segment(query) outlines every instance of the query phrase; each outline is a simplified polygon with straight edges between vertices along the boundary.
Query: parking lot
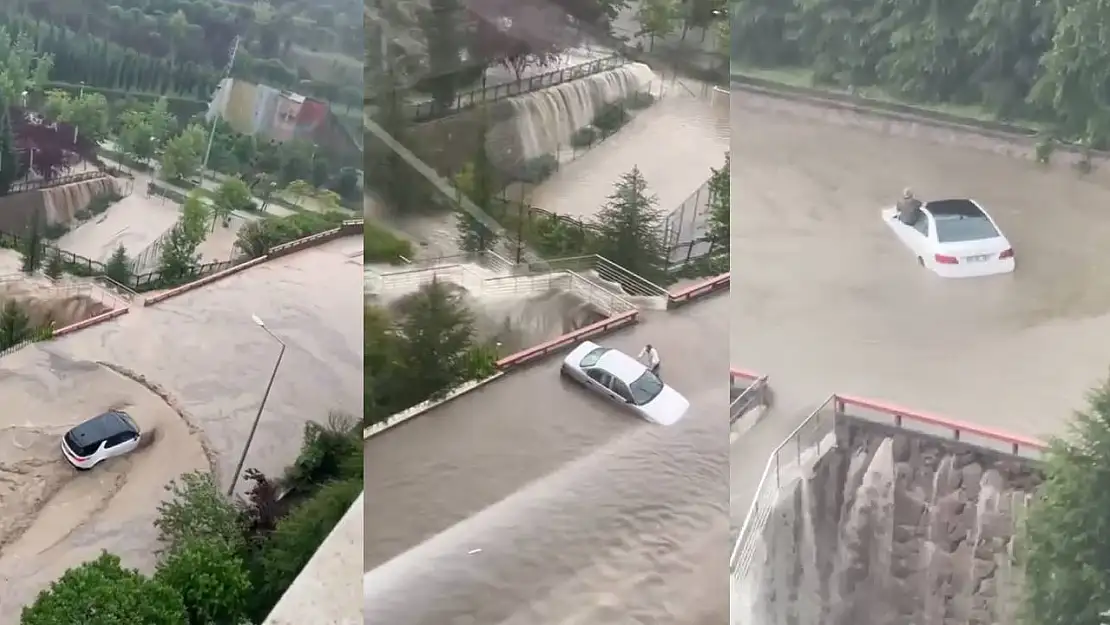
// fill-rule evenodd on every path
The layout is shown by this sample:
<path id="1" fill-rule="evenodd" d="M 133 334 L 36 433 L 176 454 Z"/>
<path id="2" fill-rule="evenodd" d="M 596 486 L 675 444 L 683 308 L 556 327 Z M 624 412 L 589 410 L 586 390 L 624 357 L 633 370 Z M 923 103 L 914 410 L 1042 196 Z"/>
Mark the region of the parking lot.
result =
<path id="1" fill-rule="evenodd" d="M 281 345 L 250 321 L 257 314 L 288 347 L 245 465 L 277 476 L 299 451 L 305 421 L 324 421 L 333 409 L 358 417 L 361 411 L 361 353 L 362 267 L 348 258 L 362 243 L 356 238 L 344 239 L 269 262 L 150 308 L 134 307 L 128 316 L 40 346 L 25 349 L 0 360 L 0 393 L 11 416 L 0 433 L 6 471 L 19 474 L 12 487 L 0 486 L 0 525 L 6 537 L 0 551 L 0 579 L 7 575 L 0 604 L 18 606 L 67 568 L 105 549 L 122 556 L 129 566 L 152 566 L 155 533 L 151 525 L 166 482 L 180 473 L 212 464 L 221 483 L 227 484 L 243 447 Z M 61 462 L 58 437 L 74 423 L 115 405 L 126 405 L 142 426 L 159 430 L 155 444 L 131 457 L 106 464 L 87 474 L 76 475 Z M 99 360 L 130 370 L 163 388 L 189 417 L 189 424 L 143 387 L 95 364 Z M 5 608 L 0 623 L 12 616 Z"/>

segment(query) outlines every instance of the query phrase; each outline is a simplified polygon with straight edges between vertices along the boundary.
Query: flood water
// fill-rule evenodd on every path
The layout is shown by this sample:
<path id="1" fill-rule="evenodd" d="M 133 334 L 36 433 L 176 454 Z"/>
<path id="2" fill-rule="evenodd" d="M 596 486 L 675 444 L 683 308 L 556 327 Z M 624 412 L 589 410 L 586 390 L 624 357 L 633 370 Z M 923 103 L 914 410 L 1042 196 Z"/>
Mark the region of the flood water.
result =
<path id="1" fill-rule="evenodd" d="M 801 418 L 832 392 L 856 394 L 1028 436 L 1058 434 L 1073 410 L 1082 407 L 1085 391 L 1105 377 L 1110 360 L 1110 265 L 1105 244 L 1110 238 L 1110 178 L 1105 171 L 1083 177 L 1063 164 L 1046 168 L 1000 153 L 1009 149 L 993 140 L 964 138 L 949 132 L 874 120 L 734 91 L 731 117 L 738 137 L 732 172 L 733 224 L 732 363 L 770 376 L 778 403 L 766 419 L 733 446 L 732 485 L 734 523 L 743 519 L 771 448 L 783 441 Z M 1017 271 L 1012 275 L 960 281 L 943 280 L 923 270 L 879 218 L 879 210 L 890 205 L 907 185 L 921 198 L 972 197 L 989 210 L 1016 249 Z"/>

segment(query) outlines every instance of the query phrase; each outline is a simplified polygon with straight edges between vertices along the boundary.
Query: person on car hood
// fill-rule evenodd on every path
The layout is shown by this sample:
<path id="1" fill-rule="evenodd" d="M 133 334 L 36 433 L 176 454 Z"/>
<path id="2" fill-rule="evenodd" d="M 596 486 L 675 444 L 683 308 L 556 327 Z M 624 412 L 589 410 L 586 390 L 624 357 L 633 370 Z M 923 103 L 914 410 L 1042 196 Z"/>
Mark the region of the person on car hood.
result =
<path id="1" fill-rule="evenodd" d="M 905 188 L 902 197 L 897 204 L 897 216 L 900 221 L 907 225 L 913 226 L 920 217 L 922 202 L 916 199 L 910 188 Z"/>

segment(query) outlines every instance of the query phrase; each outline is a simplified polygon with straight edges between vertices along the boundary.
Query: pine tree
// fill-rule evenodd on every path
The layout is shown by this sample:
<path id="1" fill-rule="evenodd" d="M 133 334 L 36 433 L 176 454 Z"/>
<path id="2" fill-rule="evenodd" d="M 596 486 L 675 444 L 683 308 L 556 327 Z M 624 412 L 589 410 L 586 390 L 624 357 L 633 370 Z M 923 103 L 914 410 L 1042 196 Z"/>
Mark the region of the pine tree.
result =
<path id="1" fill-rule="evenodd" d="M 31 274 L 38 270 L 42 265 L 45 251 L 42 221 L 42 215 L 36 211 L 32 215 L 21 250 L 22 258 L 22 264 L 21 268 L 24 273 Z"/>
<path id="2" fill-rule="evenodd" d="M 727 253 L 729 246 L 730 224 L 730 154 L 726 154 L 725 166 L 720 169 L 713 169 L 708 186 L 710 196 L 709 200 L 708 231 L 705 238 L 712 245 L 712 254 Z"/>
<path id="3" fill-rule="evenodd" d="M 20 166 L 11 122 L 10 109 L 7 103 L 0 96 L 0 196 L 8 195 L 13 184 L 17 179 Z"/>
<path id="4" fill-rule="evenodd" d="M 473 315 L 450 285 L 439 282 L 432 282 L 398 304 L 400 318 L 397 328 L 400 341 L 395 354 L 399 379 L 395 380 L 404 396 L 404 405 L 413 405 L 447 391 L 467 378 L 467 355 L 472 345 L 475 331 Z"/>
<path id="5" fill-rule="evenodd" d="M 194 276 L 200 260 L 200 255 L 196 252 L 199 242 L 189 231 L 189 227 L 182 219 L 171 230 L 162 247 L 159 268 L 161 286 L 170 286 L 185 283 Z"/>
<path id="6" fill-rule="evenodd" d="M 617 182 L 607 204 L 596 214 L 594 224 L 597 235 L 597 253 L 627 270 L 649 281 L 657 283 L 666 281 L 667 252 L 663 232 L 664 217 L 656 207 L 657 198 L 649 192 L 646 181 L 638 168 L 634 168 Z M 645 285 L 629 284 L 623 286 L 637 294 L 646 294 Z"/>
<path id="7" fill-rule="evenodd" d="M 487 216 L 492 215 L 496 200 L 496 173 L 487 151 L 483 132 L 483 136 L 474 159 L 455 178 L 455 187 L 461 198 L 466 199 Z M 461 249 L 468 252 L 479 252 L 489 250 L 497 241 L 497 235 L 493 232 L 459 200 L 457 204 L 457 214 L 458 242 Z"/>
<path id="8" fill-rule="evenodd" d="M 64 263 L 62 258 L 61 251 L 55 248 L 48 255 L 44 270 L 44 274 L 48 277 L 56 280 L 62 277 L 64 270 Z"/>
<path id="9" fill-rule="evenodd" d="M 131 267 L 131 260 L 128 256 L 127 251 L 124 245 L 120 244 L 105 265 L 104 273 L 107 277 L 121 285 L 130 286 L 133 277 Z"/>

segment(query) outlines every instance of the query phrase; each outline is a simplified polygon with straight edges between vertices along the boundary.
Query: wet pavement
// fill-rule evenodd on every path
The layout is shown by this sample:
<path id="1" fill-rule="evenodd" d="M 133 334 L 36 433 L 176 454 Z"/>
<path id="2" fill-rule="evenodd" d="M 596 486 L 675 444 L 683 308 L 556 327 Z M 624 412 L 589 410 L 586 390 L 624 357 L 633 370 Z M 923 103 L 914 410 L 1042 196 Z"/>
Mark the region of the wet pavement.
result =
<path id="1" fill-rule="evenodd" d="M 968 141 L 983 149 L 968 149 L 949 133 L 916 126 L 900 128 L 893 122 L 862 122 L 851 115 L 735 91 L 732 104 L 732 124 L 739 138 L 732 157 L 732 244 L 733 266 L 731 362 L 771 376 L 777 404 L 764 420 L 732 447 L 733 522 L 742 520 L 768 456 L 808 412 L 834 391 L 861 395 L 1025 435 L 1060 434 L 1072 411 L 1083 406 L 1085 391 L 1104 378 L 1110 359 L 1110 262 L 1104 243 L 1110 239 L 1110 177 L 1103 171 L 1084 178 L 1063 165 L 1047 169 L 1001 154 L 1005 149 L 980 138 Z M 1015 247 L 1018 266 L 1014 275 L 961 281 L 944 280 L 918 268 L 914 258 L 877 216 L 908 185 L 922 198 L 973 197 L 985 205 Z"/>
<path id="2" fill-rule="evenodd" d="M 727 446 L 727 357 L 718 347 L 727 327 L 727 296 L 718 296 L 671 313 L 646 313 L 645 322 L 599 341 L 635 354 L 649 340 L 661 351 L 664 378 L 693 402 L 689 416 L 673 428 L 660 428 L 635 419 L 559 378 L 559 356 L 499 381 L 366 441 L 366 501 L 365 558 L 370 592 L 368 622 L 443 623 L 590 623 L 634 615 L 642 623 L 720 623 L 726 616 L 724 567 L 728 525 L 724 507 Z M 445 591 L 436 602 L 402 601 L 394 589 L 408 588 L 409 598 L 418 583 L 423 593 L 431 586 Z M 483 549 L 480 559 L 466 555 L 475 544 Z"/>

